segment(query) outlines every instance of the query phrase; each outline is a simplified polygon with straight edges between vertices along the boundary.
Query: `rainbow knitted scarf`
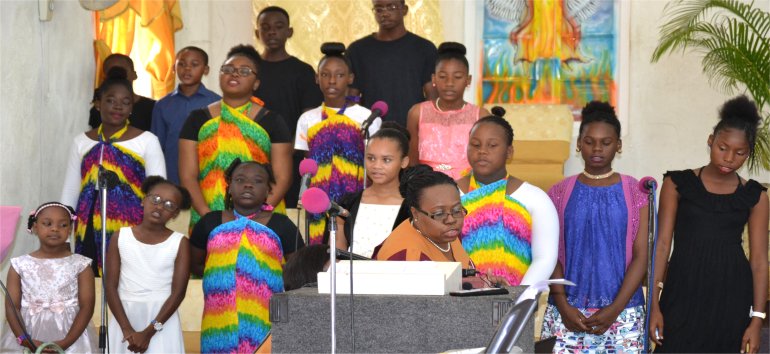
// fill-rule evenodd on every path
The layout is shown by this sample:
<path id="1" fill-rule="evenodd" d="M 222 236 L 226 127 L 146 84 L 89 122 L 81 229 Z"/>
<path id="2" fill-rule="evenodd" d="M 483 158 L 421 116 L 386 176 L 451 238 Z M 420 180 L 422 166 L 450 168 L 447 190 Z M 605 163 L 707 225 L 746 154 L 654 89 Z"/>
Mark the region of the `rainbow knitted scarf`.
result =
<path id="1" fill-rule="evenodd" d="M 284 290 L 282 271 L 282 245 L 277 235 L 269 228 L 235 212 L 236 219 L 218 226 L 210 233 L 207 244 L 207 255 L 202 283 L 204 295 L 204 310 L 201 328 L 201 353 L 253 353 L 263 342 L 270 332 L 271 326 L 269 319 L 269 302 L 272 294 Z"/>
<path id="2" fill-rule="evenodd" d="M 128 130 L 128 121 L 124 127 L 107 139 L 104 138 L 101 125 L 98 129 L 99 142 L 84 155 L 81 162 L 81 184 L 80 193 L 76 207 L 77 220 L 75 224 L 76 243 L 75 247 L 76 253 L 83 254 L 84 242 L 87 238 L 94 238 L 96 246 L 96 262 L 101 276 L 102 253 L 101 255 L 102 231 L 101 200 L 98 187 L 98 174 L 100 166 L 117 174 L 120 182 L 117 186 L 108 190 L 107 194 L 108 206 L 106 238 L 108 247 L 111 235 L 122 227 L 141 224 L 143 214 L 141 184 L 145 178 L 145 162 L 143 158 L 132 151 L 121 146 L 113 144 Z M 86 231 L 89 224 L 93 224 L 93 234 L 87 235 Z"/>
<path id="3" fill-rule="evenodd" d="M 337 202 L 344 194 L 357 192 L 363 190 L 363 166 L 364 144 L 360 124 L 343 114 L 343 110 L 336 112 L 322 104 L 322 121 L 314 125 L 308 129 L 308 136 L 309 156 L 318 163 L 318 170 L 316 174 L 311 180 L 310 187 L 317 187 L 325 191 L 333 201 Z M 326 220 L 323 214 L 310 214 L 309 227 L 309 244 L 322 244 L 326 224 Z"/>
<path id="4" fill-rule="evenodd" d="M 471 174 L 469 192 L 461 198 L 463 206 L 469 211 L 465 218 L 462 234 L 462 245 L 479 270 L 485 273 L 490 270 L 495 275 L 504 277 L 512 285 L 519 285 L 531 262 L 531 216 L 524 206 L 506 193 L 507 182 L 508 178 L 486 185 L 479 184 Z"/>
<path id="5" fill-rule="evenodd" d="M 204 199 L 211 210 L 225 210 L 225 203 L 226 183 L 224 173 L 234 159 L 239 158 L 244 161 L 255 161 L 261 163 L 270 163 L 271 142 L 269 134 L 257 123 L 245 114 L 251 109 L 253 103 L 262 104 L 254 96 L 251 101 L 240 107 L 231 107 L 222 100 L 220 116 L 210 119 L 201 127 L 198 136 L 199 183 Z M 190 227 L 194 226 L 201 217 L 193 208 L 191 212 Z"/>

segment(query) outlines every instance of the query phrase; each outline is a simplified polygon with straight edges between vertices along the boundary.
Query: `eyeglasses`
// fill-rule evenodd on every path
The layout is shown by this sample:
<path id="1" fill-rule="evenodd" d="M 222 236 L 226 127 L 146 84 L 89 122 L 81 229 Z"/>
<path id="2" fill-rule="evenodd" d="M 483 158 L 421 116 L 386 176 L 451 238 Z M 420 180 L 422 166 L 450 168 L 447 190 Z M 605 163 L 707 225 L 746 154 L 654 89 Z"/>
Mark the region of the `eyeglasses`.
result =
<path id="1" fill-rule="evenodd" d="M 416 210 L 424 214 L 432 219 L 436 221 L 442 222 L 446 220 L 449 214 L 455 219 L 462 218 L 467 215 L 467 211 L 464 207 L 460 206 L 455 208 L 454 208 L 448 212 L 440 211 L 432 214 L 425 211 L 419 208 L 415 207 L 415 211 Z"/>
<path id="2" fill-rule="evenodd" d="M 231 65 L 223 65 L 220 69 L 220 73 L 224 74 L 231 75 L 235 73 L 242 77 L 248 76 L 252 74 L 256 75 L 256 71 L 250 68 L 245 66 L 237 68 Z"/>
<path id="3" fill-rule="evenodd" d="M 152 195 L 147 195 L 146 199 L 150 201 L 153 205 L 161 205 L 162 203 L 162 207 L 166 210 L 172 212 L 176 211 L 178 207 L 175 203 L 169 200 L 163 200 L 159 195 L 151 194 Z"/>
<path id="4" fill-rule="evenodd" d="M 387 11 L 390 12 L 394 12 L 402 7 L 401 6 L 401 5 L 396 3 L 392 3 L 390 4 L 379 6 L 375 6 L 371 9 L 376 14 L 380 14 Z"/>

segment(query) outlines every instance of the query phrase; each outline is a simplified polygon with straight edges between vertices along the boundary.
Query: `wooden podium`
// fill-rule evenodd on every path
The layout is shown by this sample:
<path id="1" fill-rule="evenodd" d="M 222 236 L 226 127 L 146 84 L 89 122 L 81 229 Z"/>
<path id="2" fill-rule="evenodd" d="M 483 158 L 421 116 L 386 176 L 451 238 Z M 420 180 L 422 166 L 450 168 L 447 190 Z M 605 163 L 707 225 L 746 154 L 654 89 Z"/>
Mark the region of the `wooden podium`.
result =
<path id="1" fill-rule="evenodd" d="M 511 287 L 508 295 L 477 296 L 471 297 L 391 295 L 354 295 L 354 305 L 355 351 L 352 346 L 351 335 L 351 299 L 348 293 L 337 293 L 336 344 L 339 353 L 360 352 L 386 353 L 421 352 L 440 352 L 457 349 L 485 347 L 492 337 L 499 322 L 505 315 L 515 300 L 526 287 Z M 272 324 L 272 350 L 276 353 L 288 353 L 331 352 L 329 294 L 319 294 L 317 288 L 303 288 L 283 293 L 274 294 L 270 302 L 270 316 Z M 525 352 L 534 352 L 534 319 L 530 319 L 521 340 L 516 344 Z"/>

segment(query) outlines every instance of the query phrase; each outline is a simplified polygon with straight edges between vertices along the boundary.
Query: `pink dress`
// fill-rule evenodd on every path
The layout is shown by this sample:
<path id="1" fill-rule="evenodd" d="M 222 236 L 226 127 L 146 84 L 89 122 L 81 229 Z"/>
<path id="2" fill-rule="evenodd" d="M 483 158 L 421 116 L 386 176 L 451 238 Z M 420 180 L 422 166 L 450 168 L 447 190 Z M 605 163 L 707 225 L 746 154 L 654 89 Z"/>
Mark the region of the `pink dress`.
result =
<path id="1" fill-rule="evenodd" d="M 436 109 L 432 101 L 420 102 L 419 135 L 419 162 L 431 166 L 434 170 L 442 172 L 455 179 L 459 179 L 471 169 L 467 159 L 467 147 L 471 128 L 479 118 L 479 106 L 468 103 L 460 110 L 442 112 Z"/>
<path id="2" fill-rule="evenodd" d="M 32 338 L 44 342 L 51 342 L 63 339 L 66 335 L 79 311 L 78 294 L 78 275 L 92 264 L 90 259 L 76 253 L 66 257 L 51 259 L 41 259 L 26 255 L 11 259 L 11 265 L 21 278 L 22 293 L 21 308 L 21 315 L 27 329 Z M 89 325 L 76 341 L 67 349 L 65 353 L 91 353 L 97 351 L 96 336 L 89 321 Z M 16 339 L 6 322 L 3 331 L 0 353 L 20 353 L 23 349 L 16 343 Z"/>

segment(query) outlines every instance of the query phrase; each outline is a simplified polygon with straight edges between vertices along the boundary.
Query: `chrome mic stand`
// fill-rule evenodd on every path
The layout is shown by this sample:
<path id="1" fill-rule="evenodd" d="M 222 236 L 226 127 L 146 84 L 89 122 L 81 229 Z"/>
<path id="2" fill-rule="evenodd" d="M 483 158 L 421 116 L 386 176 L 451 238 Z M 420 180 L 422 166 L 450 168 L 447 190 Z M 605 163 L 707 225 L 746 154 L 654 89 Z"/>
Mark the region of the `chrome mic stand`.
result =
<path id="1" fill-rule="evenodd" d="M 333 209 L 328 212 L 329 231 L 330 263 L 329 273 L 330 271 L 330 309 L 331 345 L 331 353 L 336 353 L 336 275 L 337 277 L 336 268 L 336 233 L 337 229 L 336 220 L 338 213 Z"/>
<path id="2" fill-rule="evenodd" d="M 100 192 L 101 204 L 101 257 L 102 280 L 101 307 L 101 317 L 99 331 L 99 347 L 102 353 L 107 353 L 107 343 L 106 339 L 108 331 L 107 325 L 108 311 L 106 304 L 105 284 L 107 268 L 106 266 L 107 242 L 107 215 L 108 191 L 119 183 L 119 178 L 115 173 L 100 166 L 98 177 L 98 188 Z"/>
<path id="3" fill-rule="evenodd" d="M 655 258 L 654 256 L 657 242 L 656 221 L 655 193 L 657 185 L 653 179 L 649 185 L 648 194 L 648 241 L 647 278 L 648 282 L 647 287 L 647 297 L 646 301 L 647 307 L 644 324 L 645 325 L 643 333 L 644 337 L 644 353 L 649 353 L 651 344 L 649 334 L 650 306 L 653 296 L 656 296 L 655 292 L 654 275 L 654 264 Z"/>

